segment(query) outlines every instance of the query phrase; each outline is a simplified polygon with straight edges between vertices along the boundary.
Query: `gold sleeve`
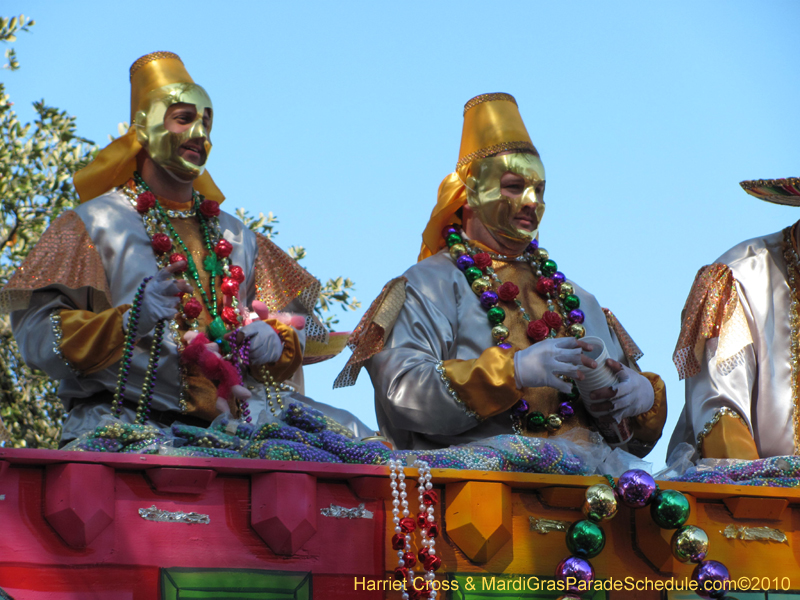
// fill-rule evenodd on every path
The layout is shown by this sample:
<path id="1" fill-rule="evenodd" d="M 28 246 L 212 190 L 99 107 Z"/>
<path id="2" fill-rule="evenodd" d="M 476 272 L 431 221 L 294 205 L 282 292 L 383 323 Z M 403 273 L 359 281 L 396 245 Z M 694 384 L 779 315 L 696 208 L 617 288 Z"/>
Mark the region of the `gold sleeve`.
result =
<path id="1" fill-rule="evenodd" d="M 654 402 L 652 408 L 648 411 L 633 418 L 633 434 L 636 439 L 647 444 L 653 444 L 661 437 L 663 428 L 665 424 L 667 416 L 667 405 L 666 388 L 662 379 L 656 374 L 648 372 L 642 372 L 641 375 L 647 378 L 650 382 L 654 390 Z"/>
<path id="2" fill-rule="evenodd" d="M 98 313 L 81 310 L 61 310 L 60 316 L 62 335 L 60 346 L 61 352 L 65 359 L 81 373 L 90 374 L 107 368 L 121 359 L 123 350 L 124 332 L 122 323 L 123 315 L 131 306 L 127 304 Z"/>
<path id="3" fill-rule="evenodd" d="M 700 443 L 701 454 L 703 458 L 731 458 L 749 460 L 760 459 L 755 442 L 747 426 L 740 417 L 727 414 L 721 414 L 718 420 L 711 429 L 702 439 Z"/>
<path id="4" fill-rule="evenodd" d="M 514 371 L 514 353 L 495 346 L 484 351 L 479 358 L 470 360 L 448 360 L 443 362 L 443 367 L 452 387 L 457 393 L 462 402 L 471 410 L 483 418 L 488 418 L 504 412 L 516 404 L 523 394 L 516 386 Z"/>
<path id="5" fill-rule="evenodd" d="M 289 379 L 302 364 L 303 357 L 302 350 L 297 332 L 290 326 L 274 319 L 270 319 L 265 322 L 273 327 L 278 334 L 284 346 L 282 356 L 275 362 L 251 369 L 251 374 L 259 381 L 264 383 L 266 378 L 263 371 L 267 372 L 275 382 L 281 382 Z"/>

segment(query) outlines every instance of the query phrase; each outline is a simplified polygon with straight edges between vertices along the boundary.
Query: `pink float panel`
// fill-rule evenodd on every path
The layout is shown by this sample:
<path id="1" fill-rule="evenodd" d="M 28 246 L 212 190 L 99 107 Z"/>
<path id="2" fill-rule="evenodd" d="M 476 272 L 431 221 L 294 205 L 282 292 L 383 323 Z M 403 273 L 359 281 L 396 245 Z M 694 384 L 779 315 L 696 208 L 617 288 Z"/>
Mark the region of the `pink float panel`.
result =
<path id="1" fill-rule="evenodd" d="M 286 556 L 293 556 L 316 534 L 317 528 L 316 491 L 316 477 L 299 473 L 266 473 L 251 476 L 251 525 L 273 552 Z"/>
<path id="2" fill-rule="evenodd" d="M 142 567 L 243 568 L 308 572 L 318 575 L 353 575 L 382 577 L 385 560 L 383 539 L 385 520 L 382 502 L 359 499 L 349 488 L 338 467 L 344 467 L 345 478 L 354 468 L 349 466 L 334 465 L 325 481 L 317 481 L 315 510 L 318 530 L 295 555 L 288 557 L 274 555 L 250 525 L 250 471 L 218 475 L 200 494 L 181 494 L 161 492 L 153 488 L 143 470 L 115 471 L 114 522 L 84 548 L 74 548 L 65 543 L 44 518 L 44 465 L 25 460 L 13 464 L 0 481 L 0 495 L 5 494 L 5 500 L 0 502 L 0 520 L 3 524 L 3 533 L 0 537 L 0 564 L 20 564 L 28 567 L 62 565 L 103 571 L 121 566 Z M 161 510 L 195 512 L 209 515 L 210 525 L 194 525 L 146 521 L 139 514 L 139 509 L 155 505 Z M 349 509 L 363 503 L 374 515 L 372 519 L 339 519 L 322 516 L 319 511 L 333 504 Z M 268 461 L 254 461 L 262 464 L 281 464 Z M 304 465 L 320 470 L 322 465 Z M 150 464 L 141 466 L 153 466 L 153 457 L 148 457 Z M 73 453 L 56 453 L 73 457 Z"/>
<path id="3" fill-rule="evenodd" d="M 47 521 L 68 545 L 75 547 L 86 547 L 114 521 L 114 470 L 106 465 L 69 463 L 60 465 L 50 465 L 46 467 L 46 481 L 44 514 Z"/>
<path id="4" fill-rule="evenodd" d="M 100 569 L 77 568 L 53 566 L 31 566 L 3 564 L 0 568 L 0 586 L 16 600 L 154 600 L 159 598 L 159 569 L 111 566 Z"/>
<path id="5" fill-rule="evenodd" d="M 204 492 L 216 476 L 216 472 L 211 469 L 201 469 L 166 467 L 159 467 L 145 471 L 147 475 L 157 492 L 199 494 Z"/>

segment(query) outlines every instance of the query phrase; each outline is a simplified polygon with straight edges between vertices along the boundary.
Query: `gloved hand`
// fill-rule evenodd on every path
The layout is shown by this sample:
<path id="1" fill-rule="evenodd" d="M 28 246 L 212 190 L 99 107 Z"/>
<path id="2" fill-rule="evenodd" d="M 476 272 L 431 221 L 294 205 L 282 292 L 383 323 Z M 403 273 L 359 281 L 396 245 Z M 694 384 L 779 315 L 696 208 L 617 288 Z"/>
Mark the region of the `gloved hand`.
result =
<path id="1" fill-rule="evenodd" d="M 180 261 L 160 270 L 145 286 L 140 309 L 136 335 L 141 338 L 150 333 L 155 327 L 158 320 L 170 319 L 174 318 L 178 312 L 177 308 L 182 294 L 192 292 L 192 286 L 183 279 L 173 279 L 173 273 L 186 266 L 186 261 Z M 127 332 L 128 319 L 124 318 L 122 324 Z"/>
<path id="2" fill-rule="evenodd" d="M 573 386 L 556 376 L 561 375 L 577 380 L 581 380 L 585 377 L 577 368 L 578 364 L 595 369 L 596 362 L 584 354 L 582 350 L 592 350 L 591 345 L 571 337 L 563 338 L 549 338 L 536 343 L 529 347 L 516 353 L 514 357 L 515 379 L 518 388 L 529 387 L 551 387 L 565 393 L 570 393 Z"/>
<path id="3" fill-rule="evenodd" d="M 624 418 L 633 417 L 646 412 L 652 408 L 654 401 L 654 390 L 649 380 L 636 371 L 614 360 L 608 359 L 606 363 L 616 375 L 618 383 L 610 387 L 592 391 L 589 398 L 596 403 L 585 403 L 588 412 L 596 418 L 612 419 L 618 423 Z M 606 402 L 596 402 L 598 400 L 609 400 Z"/>
<path id="4" fill-rule="evenodd" d="M 250 340 L 250 365 L 260 365 L 275 362 L 280 358 L 283 352 L 283 343 L 274 329 L 268 324 L 262 321 L 254 321 L 249 324 L 242 327 L 240 331 Z"/>

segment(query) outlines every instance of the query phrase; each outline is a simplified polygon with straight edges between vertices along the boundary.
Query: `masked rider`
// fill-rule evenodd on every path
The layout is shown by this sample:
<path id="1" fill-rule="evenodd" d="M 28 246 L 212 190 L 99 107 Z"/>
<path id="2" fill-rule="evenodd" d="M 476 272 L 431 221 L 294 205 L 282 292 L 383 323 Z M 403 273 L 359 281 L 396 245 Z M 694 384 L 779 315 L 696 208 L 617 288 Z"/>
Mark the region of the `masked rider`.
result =
<path id="1" fill-rule="evenodd" d="M 58 392 L 68 412 L 63 429 L 63 443 L 96 426 L 106 414 L 167 429 L 174 421 L 205 426 L 224 410 L 251 420 L 268 407 L 263 384 L 275 385 L 291 376 L 302 363 L 302 348 L 306 335 L 325 342 L 326 331 L 310 318 L 298 331 L 278 320 L 253 319 L 252 306 L 257 299 L 262 309 L 311 315 L 320 284 L 274 244 L 219 208 L 224 198 L 205 169 L 215 114 L 208 93 L 191 79 L 178 55 L 159 51 L 140 58 L 131 67 L 131 129 L 100 152 L 94 160 L 73 178 L 82 204 L 55 220 L 2 292 L 22 354 L 27 363 L 62 381 Z M 212 345 L 185 354 L 193 340 L 200 342 L 203 334 Z M 209 351 L 216 349 L 231 356 L 227 362 Z"/>
<path id="2" fill-rule="evenodd" d="M 593 428 L 601 419 L 604 424 L 630 419 L 633 437 L 624 440 L 628 449 L 644 455 L 660 436 L 667 412 L 664 384 L 656 374 L 640 373 L 635 362 L 642 354 L 612 314 L 599 306 L 593 296 L 565 277 L 537 240 L 544 207 L 545 172 L 541 159 L 524 126 L 514 98 L 507 94 L 485 94 L 471 99 L 465 107 L 462 141 L 456 171 L 445 178 L 439 189 L 438 200 L 424 233 L 419 262 L 384 288 L 349 341 L 354 354 L 336 382 L 339 386 L 353 383 L 362 365 L 366 366 L 375 388 L 377 418 L 382 432 L 399 448 L 438 448 L 504 434 L 555 436 L 576 427 Z M 602 338 L 611 360 L 607 361 L 619 384 L 592 390 L 589 397 L 579 399 L 570 381 L 584 378 L 577 366 L 590 369 L 597 364 L 582 351 L 589 347 L 578 339 L 586 335 Z M 592 401 L 590 415 L 583 401 Z"/>

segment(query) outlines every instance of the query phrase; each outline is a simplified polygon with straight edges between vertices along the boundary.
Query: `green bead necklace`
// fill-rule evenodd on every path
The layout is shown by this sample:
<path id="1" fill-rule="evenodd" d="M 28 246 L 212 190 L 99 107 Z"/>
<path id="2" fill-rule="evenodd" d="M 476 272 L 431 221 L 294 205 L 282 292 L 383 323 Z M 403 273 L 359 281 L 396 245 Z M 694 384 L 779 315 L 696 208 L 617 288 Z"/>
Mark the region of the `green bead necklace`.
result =
<path id="1" fill-rule="evenodd" d="M 192 194 L 194 205 L 194 212 L 199 215 L 203 241 L 208 253 L 202 264 L 210 277 L 209 283 L 211 300 L 201 282 L 196 264 L 188 248 L 172 225 L 166 210 L 156 199 L 155 207 L 160 217 L 159 221 L 169 233 L 169 237 L 177 243 L 183 251 L 187 261 L 187 271 L 199 290 L 204 304 L 212 319 L 206 330 L 211 340 L 221 341 L 224 335 L 228 332 L 228 328 L 220 316 L 217 306 L 216 277 L 222 275 L 225 271 L 227 258 L 220 260 L 215 253 L 208 218 L 200 212 L 199 208 L 203 197 L 193 189 Z M 142 190 L 137 190 L 136 196 L 145 191 L 152 193 L 152 191 L 137 171 L 134 176 L 135 184 Z M 151 239 L 153 234 L 148 229 Z M 218 231 L 216 237 L 219 238 Z"/>

